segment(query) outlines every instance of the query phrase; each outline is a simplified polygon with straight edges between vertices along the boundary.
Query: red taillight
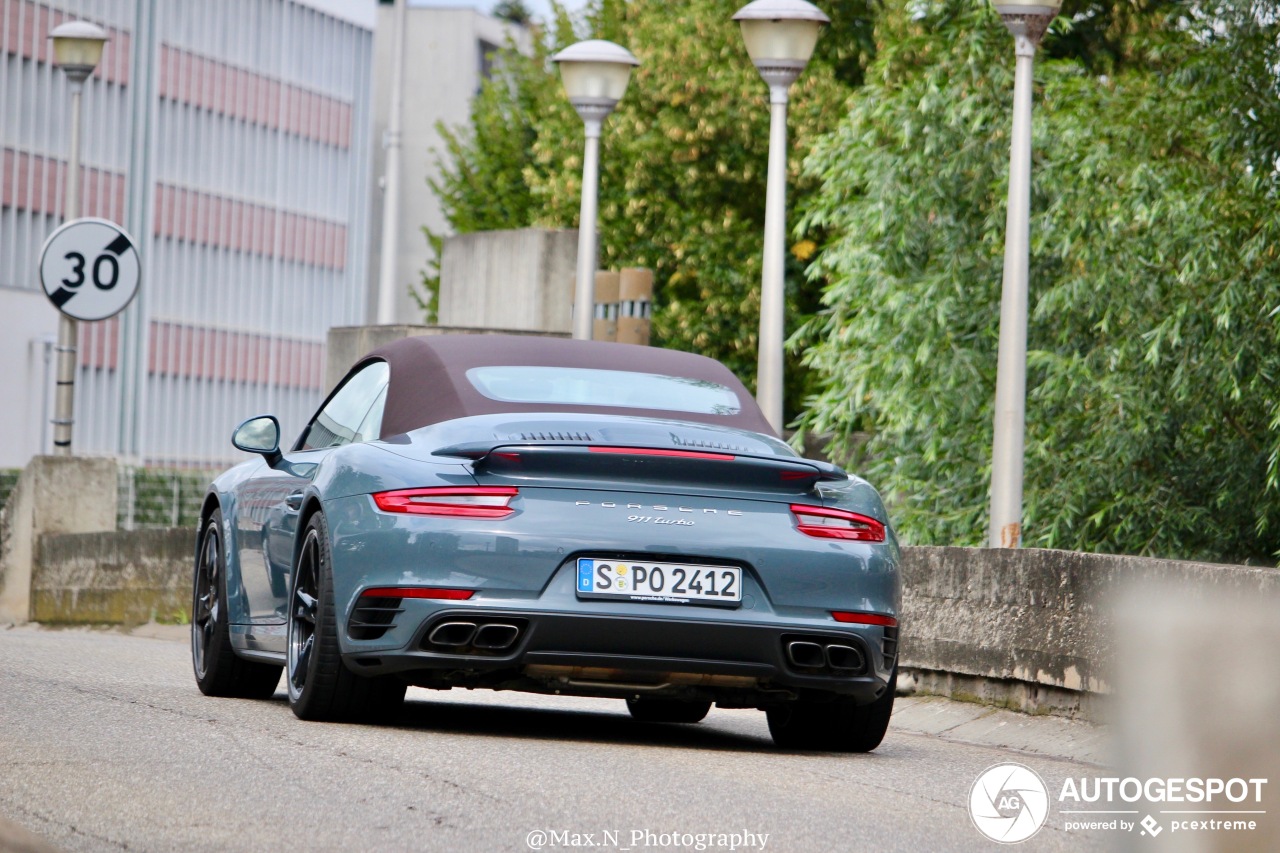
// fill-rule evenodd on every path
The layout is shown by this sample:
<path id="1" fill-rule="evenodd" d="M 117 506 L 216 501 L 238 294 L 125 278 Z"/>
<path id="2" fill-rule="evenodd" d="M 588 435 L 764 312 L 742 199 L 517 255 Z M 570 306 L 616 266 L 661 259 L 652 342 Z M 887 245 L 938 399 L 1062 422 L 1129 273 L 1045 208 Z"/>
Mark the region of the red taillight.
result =
<path id="1" fill-rule="evenodd" d="M 503 518 L 515 512 L 509 505 L 519 490 L 513 487 L 433 487 L 390 491 L 372 494 L 378 509 L 388 512 L 423 515 L 486 518 Z"/>
<path id="2" fill-rule="evenodd" d="M 838 622 L 873 625 L 889 627 L 897 627 L 899 621 L 894 617 L 871 613 L 849 612 L 832 612 L 832 617 Z"/>
<path id="3" fill-rule="evenodd" d="M 792 504 L 790 508 L 797 521 L 797 529 L 812 537 L 875 542 L 885 542 L 885 528 L 882 523 L 872 518 L 849 511 L 817 506 Z"/>
<path id="4" fill-rule="evenodd" d="M 370 588 L 363 591 L 361 598 L 396 598 L 466 600 L 472 598 L 474 590 L 421 587 L 391 587 L 389 588 Z"/>
<path id="5" fill-rule="evenodd" d="M 735 460 L 736 456 L 729 454 L 695 451 L 673 450 L 658 448 L 644 448 L 589 446 L 589 452 L 600 453 L 686 458 L 731 461 Z"/>

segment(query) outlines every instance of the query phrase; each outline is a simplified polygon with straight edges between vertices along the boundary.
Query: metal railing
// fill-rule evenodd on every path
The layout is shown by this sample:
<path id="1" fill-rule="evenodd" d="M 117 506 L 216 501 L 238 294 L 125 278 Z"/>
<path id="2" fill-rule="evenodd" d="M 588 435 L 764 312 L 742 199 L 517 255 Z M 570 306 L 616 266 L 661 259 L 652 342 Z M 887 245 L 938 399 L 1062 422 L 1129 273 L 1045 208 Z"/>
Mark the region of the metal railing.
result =
<path id="1" fill-rule="evenodd" d="M 117 527 L 120 531 L 155 528 L 188 527 L 194 529 L 198 521 L 200 509 L 210 482 L 218 472 L 212 470 L 123 467 L 119 469 L 118 486 Z"/>

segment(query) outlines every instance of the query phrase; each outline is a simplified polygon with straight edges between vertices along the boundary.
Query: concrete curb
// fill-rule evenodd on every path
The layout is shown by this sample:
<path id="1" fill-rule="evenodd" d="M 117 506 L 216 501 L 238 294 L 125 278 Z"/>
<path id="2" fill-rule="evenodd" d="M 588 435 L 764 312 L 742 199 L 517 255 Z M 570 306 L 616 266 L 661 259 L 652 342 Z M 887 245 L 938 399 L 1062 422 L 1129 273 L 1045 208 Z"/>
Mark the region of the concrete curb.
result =
<path id="1" fill-rule="evenodd" d="M 1012 750 L 1044 757 L 1070 760 L 1104 767 L 1110 758 L 1110 731 L 1105 727 L 1094 723 L 1045 715 L 1032 715 L 934 696 L 900 696 L 896 698 L 890 731 L 895 730 L 938 737 L 945 740 L 987 747 Z"/>

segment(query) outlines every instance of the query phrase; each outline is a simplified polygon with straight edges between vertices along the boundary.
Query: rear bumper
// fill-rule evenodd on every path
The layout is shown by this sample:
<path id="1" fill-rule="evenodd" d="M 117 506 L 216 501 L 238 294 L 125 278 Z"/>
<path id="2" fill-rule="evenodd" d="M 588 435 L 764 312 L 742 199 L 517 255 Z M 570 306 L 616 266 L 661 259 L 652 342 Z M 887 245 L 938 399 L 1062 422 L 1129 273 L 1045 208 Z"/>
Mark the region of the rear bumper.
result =
<path id="1" fill-rule="evenodd" d="M 884 691 L 893 666 L 898 631 L 877 626 L 826 626 L 745 623 L 506 609 L 444 608 L 429 616 L 402 649 L 351 652 L 344 657 L 350 669 L 362 675 L 400 674 L 430 686 L 484 686 L 596 695 L 631 695 L 639 689 L 696 689 L 712 694 L 756 695 L 762 702 L 815 692 L 844 695 L 869 703 Z M 797 665 L 787 652 L 788 644 L 796 642 L 852 648 L 862 656 L 862 666 Z M 519 635 L 503 649 L 483 648 L 483 641 L 455 645 L 467 628 L 453 636 L 437 631 L 442 625 L 515 626 Z M 450 640 L 455 646 L 433 642 L 433 638 Z"/>

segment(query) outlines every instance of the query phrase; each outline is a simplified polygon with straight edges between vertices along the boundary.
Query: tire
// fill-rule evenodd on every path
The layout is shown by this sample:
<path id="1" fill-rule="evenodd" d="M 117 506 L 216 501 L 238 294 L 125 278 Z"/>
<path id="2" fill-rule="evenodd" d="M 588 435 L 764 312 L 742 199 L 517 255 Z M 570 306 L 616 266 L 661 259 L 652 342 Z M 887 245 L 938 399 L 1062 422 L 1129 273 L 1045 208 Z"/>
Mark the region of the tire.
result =
<path id="1" fill-rule="evenodd" d="M 870 752 L 880 745 L 887 730 L 893 707 L 897 673 L 896 666 L 884 693 L 870 704 L 858 705 L 846 697 L 835 697 L 829 701 L 799 700 L 767 709 L 768 726 L 776 746 L 786 749 L 855 752 Z"/>
<path id="2" fill-rule="evenodd" d="M 220 509 L 215 509 L 201 530 L 193 573 L 191 640 L 193 669 L 198 687 L 204 695 L 214 696 L 262 699 L 272 697 L 280 680 L 281 666 L 246 660 L 237 656 L 230 641 L 226 561 L 222 528 L 222 515 Z"/>
<path id="3" fill-rule="evenodd" d="M 291 708 L 299 719 L 317 721 L 384 721 L 394 716 L 402 706 L 407 684 L 395 678 L 366 678 L 351 672 L 342 662 L 339 648 L 327 523 L 321 512 L 310 517 L 304 529 L 302 545 L 294 568 L 288 615 L 286 684 Z"/>
<path id="4" fill-rule="evenodd" d="M 628 709 L 632 717 L 639 721 L 655 723 L 698 723 L 706 717 L 711 707 L 711 701 L 695 702 L 661 699 L 641 699 L 626 699 Z"/>

